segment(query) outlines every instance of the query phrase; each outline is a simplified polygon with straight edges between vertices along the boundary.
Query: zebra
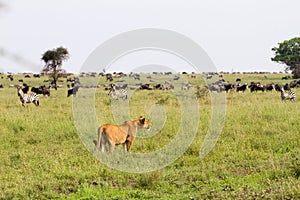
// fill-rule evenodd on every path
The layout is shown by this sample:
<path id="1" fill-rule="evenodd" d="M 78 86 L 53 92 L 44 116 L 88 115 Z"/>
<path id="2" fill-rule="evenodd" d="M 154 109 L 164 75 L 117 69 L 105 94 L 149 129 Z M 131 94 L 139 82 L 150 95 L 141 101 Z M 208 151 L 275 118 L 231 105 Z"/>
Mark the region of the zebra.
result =
<path id="1" fill-rule="evenodd" d="M 108 96 L 109 94 L 111 98 L 116 100 L 121 99 L 124 101 L 127 99 L 127 93 L 126 89 L 120 88 L 116 88 L 116 85 L 112 84 L 111 87 L 110 92 L 109 90 Z"/>
<path id="2" fill-rule="evenodd" d="M 22 104 L 23 107 L 25 107 L 25 104 L 28 103 L 33 103 L 37 106 L 39 106 L 39 98 L 37 94 L 35 93 L 25 94 L 20 86 L 19 88 L 18 86 L 18 95 L 20 96 L 20 100 Z"/>
<path id="3" fill-rule="evenodd" d="M 192 87 L 191 86 L 190 82 L 183 82 L 181 88 L 181 90 L 188 90 Z"/>
<path id="4" fill-rule="evenodd" d="M 295 92 L 290 91 L 286 92 L 285 93 L 284 88 L 281 88 L 281 97 L 282 101 L 286 101 L 287 99 L 291 101 L 295 101 L 296 96 Z"/>

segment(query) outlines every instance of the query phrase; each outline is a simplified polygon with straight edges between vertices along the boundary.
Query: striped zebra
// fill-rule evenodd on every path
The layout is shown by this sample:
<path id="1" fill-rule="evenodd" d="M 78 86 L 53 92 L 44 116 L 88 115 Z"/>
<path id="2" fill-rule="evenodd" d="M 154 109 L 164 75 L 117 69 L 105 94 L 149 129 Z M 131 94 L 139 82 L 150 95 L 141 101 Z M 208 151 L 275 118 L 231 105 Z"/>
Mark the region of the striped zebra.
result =
<path id="1" fill-rule="evenodd" d="M 127 93 L 126 89 L 120 88 L 117 89 L 114 84 L 113 86 L 112 84 L 112 86 L 108 94 L 112 99 L 117 100 L 122 99 L 124 102 L 127 98 Z"/>
<path id="2" fill-rule="evenodd" d="M 281 88 L 281 97 L 282 101 L 286 101 L 287 99 L 291 101 L 295 101 L 296 96 L 295 92 L 290 91 L 286 92 L 285 93 L 284 88 Z"/>
<path id="3" fill-rule="evenodd" d="M 39 98 L 37 94 L 35 93 L 25 94 L 20 86 L 19 88 L 18 86 L 18 95 L 20 96 L 20 100 L 22 104 L 23 107 L 25 107 L 25 104 L 28 103 L 33 103 L 37 106 L 39 106 Z"/>

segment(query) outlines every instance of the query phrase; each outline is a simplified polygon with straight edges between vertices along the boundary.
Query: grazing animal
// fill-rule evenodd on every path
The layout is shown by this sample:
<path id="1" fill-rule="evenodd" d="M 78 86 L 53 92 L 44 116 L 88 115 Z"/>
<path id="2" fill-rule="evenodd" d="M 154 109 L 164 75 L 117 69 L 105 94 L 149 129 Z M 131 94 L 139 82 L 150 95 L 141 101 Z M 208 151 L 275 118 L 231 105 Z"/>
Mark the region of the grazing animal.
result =
<path id="1" fill-rule="evenodd" d="M 236 88 L 236 92 L 243 91 L 241 92 L 245 92 L 246 89 L 247 91 L 248 86 L 246 82 L 244 85 L 240 86 L 239 86 Z"/>
<path id="2" fill-rule="evenodd" d="M 127 89 L 127 84 L 126 84 L 122 86 L 121 86 L 114 84 L 110 84 L 110 87 L 108 95 L 113 99 L 117 100 L 119 99 L 123 99 L 124 102 L 127 98 L 127 94 L 126 87 Z"/>
<path id="3" fill-rule="evenodd" d="M 72 95 L 76 96 L 77 91 L 78 93 L 79 88 L 80 87 L 76 85 L 71 89 L 69 89 L 67 93 L 67 97 L 71 96 Z"/>
<path id="4" fill-rule="evenodd" d="M 175 80 L 179 80 L 180 78 L 180 76 L 176 76 L 172 79 Z"/>
<path id="5" fill-rule="evenodd" d="M 3 86 L 4 85 L 0 84 L 0 88 L 3 88 Z"/>
<path id="6" fill-rule="evenodd" d="M 284 90 L 290 90 L 290 87 L 288 83 L 287 83 L 283 86 Z"/>
<path id="7" fill-rule="evenodd" d="M 181 90 L 188 90 L 192 87 L 191 86 L 190 82 L 183 82 L 181 86 Z"/>
<path id="8" fill-rule="evenodd" d="M 34 87 L 32 87 L 31 90 L 31 92 L 33 92 L 37 94 L 42 94 L 42 90 L 38 88 Z"/>
<path id="9" fill-rule="evenodd" d="M 37 94 L 35 93 L 25 94 L 20 86 L 19 88 L 18 86 L 18 95 L 20 96 L 20 100 L 22 104 L 23 107 L 25 107 L 25 104 L 28 103 L 33 103 L 37 106 L 39 106 L 39 98 Z"/>
<path id="10" fill-rule="evenodd" d="M 275 90 L 275 86 L 272 82 L 271 84 L 266 84 L 265 87 L 266 91 L 271 91 Z"/>
<path id="11" fill-rule="evenodd" d="M 281 97 L 282 101 L 290 100 L 291 101 L 295 101 L 296 96 L 295 92 L 290 91 L 286 92 L 285 93 L 284 88 L 281 88 Z"/>
<path id="12" fill-rule="evenodd" d="M 233 90 L 234 86 L 234 85 L 230 83 L 226 84 L 224 84 L 224 87 L 227 94 L 232 88 Z"/>
<path id="13" fill-rule="evenodd" d="M 112 74 L 109 73 L 105 75 L 106 77 L 106 81 L 111 81 L 109 82 L 113 81 L 113 78 Z"/>
<path id="14" fill-rule="evenodd" d="M 140 80 L 140 75 L 139 74 L 135 74 L 133 75 L 134 79 L 135 80 Z"/>
<path id="15" fill-rule="evenodd" d="M 33 74 L 33 77 L 38 78 L 40 78 L 40 74 Z"/>
<path id="16" fill-rule="evenodd" d="M 149 84 L 143 84 L 140 86 L 140 90 L 152 90 L 152 87 L 151 89 Z"/>
<path id="17" fill-rule="evenodd" d="M 42 85 L 44 86 L 40 86 L 39 89 L 43 92 L 41 93 L 45 96 L 47 96 L 45 95 L 50 96 L 50 86 L 46 87 L 48 86 Z"/>
<path id="18" fill-rule="evenodd" d="M 121 89 L 111 88 L 108 94 L 108 96 L 109 94 L 111 98 L 117 100 L 122 99 L 124 102 L 127 98 L 127 93 L 126 89 Z"/>
<path id="19" fill-rule="evenodd" d="M 105 145 L 108 144 L 110 152 L 114 152 L 113 151 L 116 145 L 122 144 L 125 151 L 129 152 L 131 148 L 133 142 L 136 136 L 137 132 L 139 128 L 144 128 L 149 130 L 151 127 L 151 125 L 149 121 L 145 119 L 145 117 L 140 116 L 140 117 L 132 120 L 126 121 L 123 124 L 119 125 L 115 125 L 107 124 L 101 125 L 98 129 L 98 140 L 94 142 L 96 146 L 95 149 L 96 150 L 100 148 L 103 153 L 105 150 Z"/>

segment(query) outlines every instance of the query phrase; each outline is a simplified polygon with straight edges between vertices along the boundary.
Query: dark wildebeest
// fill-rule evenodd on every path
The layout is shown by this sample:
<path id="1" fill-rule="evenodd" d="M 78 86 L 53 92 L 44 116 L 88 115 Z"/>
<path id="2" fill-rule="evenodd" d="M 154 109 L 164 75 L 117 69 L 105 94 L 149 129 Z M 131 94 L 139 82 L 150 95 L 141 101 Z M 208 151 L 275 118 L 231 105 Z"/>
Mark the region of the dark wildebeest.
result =
<path id="1" fill-rule="evenodd" d="M 266 91 L 271 91 L 275 90 L 275 86 L 272 82 L 271 84 L 266 84 L 265 87 Z"/>
<path id="2" fill-rule="evenodd" d="M 278 84 L 275 84 L 275 89 L 278 93 L 279 91 L 280 93 L 282 86 Z"/>
<path id="3" fill-rule="evenodd" d="M 300 80 L 295 80 L 290 83 L 290 88 L 292 88 L 299 87 L 300 85 Z"/>
<path id="4" fill-rule="evenodd" d="M 175 80 L 179 80 L 181 78 L 178 76 L 176 76 L 172 79 Z"/>
<path id="5" fill-rule="evenodd" d="M 39 88 L 33 87 L 32 86 L 31 91 L 37 94 L 42 94 L 42 90 Z"/>
<path id="6" fill-rule="evenodd" d="M 227 94 L 228 92 L 228 91 L 234 88 L 234 85 L 230 83 L 226 84 L 224 84 L 224 87 Z"/>
<path id="7" fill-rule="evenodd" d="M 109 73 L 105 75 L 106 77 L 106 81 L 108 81 L 112 82 L 113 81 L 113 77 L 112 74 Z"/>
<path id="8" fill-rule="evenodd" d="M 239 86 L 236 88 L 236 92 L 243 91 L 241 92 L 245 92 L 247 90 L 248 86 L 248 84 L 247 83 L 243 84 L 245 85 Z"/>
<path id="9" fill-rule="evenodd" d="M 290 88 L 290 87 L 288 83 L 286 83 L 283 87 L 285 91 L 288 90 L 289 92 Z"/>
<path id="10" fill-rule="evenodd" d="M 42 92 L 43 95 L 46 96 L 44 95 L 50 96 L 50 86 L 46 87 L 48 86 L 42 85 L 44 86 L 40 86 L 39 88 Z"/>
<path id="11" fill-rule="evenodd" d="M 79 89 L 79 85 L 75 85 L 72 89 L 69 89 L 67 93 L 67 97 L 68 97 L 72 95 L 76 96 L 76 92 L 77 93 Z"/>
<path id="12" fill-rule="evenodd" d="M 140 90 L 152 90 L 152 87 L 151 89 L 149 84 L 143 84 L 140 86 Z"/>

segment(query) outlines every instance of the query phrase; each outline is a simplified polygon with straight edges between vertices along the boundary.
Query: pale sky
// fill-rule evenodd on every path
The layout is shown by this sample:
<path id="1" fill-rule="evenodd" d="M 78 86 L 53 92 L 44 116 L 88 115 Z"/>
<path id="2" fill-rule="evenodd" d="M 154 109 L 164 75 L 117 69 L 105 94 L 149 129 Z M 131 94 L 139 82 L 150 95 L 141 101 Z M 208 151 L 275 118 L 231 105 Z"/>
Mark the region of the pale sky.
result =
<path id="1" fill-rule="evenodd" d="M 0 11 L 0 22 L 1 26 L 0 37 L 0 48 L 5 50 L 0 55 L 0 72 L 39 72 L 43 65 L 40 59 L 42 54 L 47 50 L 62 46 L 67 48 L 70 53 L 70 59 L 64 63 L 63 68 L 72 72 L 78 72 L 89 55 L 100 45 L 114 36 L 125 32 L 143 28 L 154 28 L 171 30 L 184 35 L 199 44 L 212 60 L 219 71 L 283 71 L 284 67 L 269 60 L 273 55 L 271 48 L 278 45 L 277 43 L 300 35 L 299 16 L 300 0 L 208 0 L 204 1 L 198 0 L 181 1 L 177 0 L 153 0 L 149 1 L 141 0 L 50 0 L 1 0 L 7 6 Z M 127 71 L 129 65 L 142 66 L 152 64 L 168 66 L 168 56 L 163 55 L 157 56 L 148 52 L 144 56 L 152 55 L 153 59 L 145 59 L 140 55 L 130 55 L 126 58 L 115 63 L 116 69 L 120 71 Z M 185 71 L 185 66 L 180 61 L 176 61 L 181 71 Z M 3 53 L 9 53 L 4 56 Z"/>

